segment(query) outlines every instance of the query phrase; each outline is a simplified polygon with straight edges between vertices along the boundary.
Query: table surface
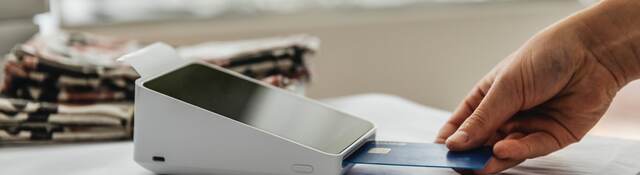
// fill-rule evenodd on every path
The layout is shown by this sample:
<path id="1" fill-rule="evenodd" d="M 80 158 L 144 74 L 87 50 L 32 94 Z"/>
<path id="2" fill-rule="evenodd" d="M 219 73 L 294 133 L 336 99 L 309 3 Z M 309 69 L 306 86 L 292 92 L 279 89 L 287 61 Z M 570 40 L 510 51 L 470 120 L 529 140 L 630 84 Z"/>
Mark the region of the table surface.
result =
<path id="1" fill-rule="evenodd" d="M 27 146 L 23 147 L 0 147 L 0 174 L 58 174 L 71 175 L 118 174 L 154 174 L 139 166 L 133 161 L 133 147 L 132 142 L 121 142 L 95 143 Z M 377 139 L 381 140 L 415 142 L 431 142 L 435 137 L 440 125 L 445 122 L 450 113 L 448 112 L 420 105 L 395 96 L 380 94 L 365 94 L 324 100 L 328 104 L 348 113 L 370 120 L 378 126 Z M 595 136 L 588 136 L 581 143 L 572 145 L 565 149 L 547 156 L 527 161 L 519 166 L 506 172 L 512 174 L 630 174 L 634 175 L 640 172 L 640 149 L 640 142 L 636 141 Z M 353 175 L 362 175 L 389 174 L 400 175 L 423 174 L 457 174 L 449 169 L 405 167 L 399 167 L 372 165 L 356 165 L 346 174 Z"/>

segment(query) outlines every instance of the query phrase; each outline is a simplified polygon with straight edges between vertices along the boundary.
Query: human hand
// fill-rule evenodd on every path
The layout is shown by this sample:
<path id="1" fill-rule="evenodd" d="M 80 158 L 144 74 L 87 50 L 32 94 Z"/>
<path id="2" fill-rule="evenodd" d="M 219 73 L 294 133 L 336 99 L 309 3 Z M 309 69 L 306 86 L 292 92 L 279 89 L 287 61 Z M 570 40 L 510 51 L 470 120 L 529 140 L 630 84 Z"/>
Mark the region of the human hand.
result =
<path id="1" fill-rule="evenodd" d="M 578 14 L 552 26 L 537 34 L 523 46 L 500 63 L 479 82 L 456 110 L 448 122 L 442 127 L 436 142 L 445 143 L 450 150 L 465 150 L 484 145 L 493 145 L 494 154 L 485 168 L 474 173 L 496 173 L 517 165 L 527 159 L 546 155 L 579 141 L 596 124 L 607 109 L 617 91 L 640 74 L 640 58 L 633 53 L 640 53 L 640 49 L 631 44 L 640 40 L 636 33 L 631 37 L 626 36 L 604 35 L 605 30 L 589 24 L 604 25 L 601 13 L 615 5 L 605 4 L 583 13 Z"/>

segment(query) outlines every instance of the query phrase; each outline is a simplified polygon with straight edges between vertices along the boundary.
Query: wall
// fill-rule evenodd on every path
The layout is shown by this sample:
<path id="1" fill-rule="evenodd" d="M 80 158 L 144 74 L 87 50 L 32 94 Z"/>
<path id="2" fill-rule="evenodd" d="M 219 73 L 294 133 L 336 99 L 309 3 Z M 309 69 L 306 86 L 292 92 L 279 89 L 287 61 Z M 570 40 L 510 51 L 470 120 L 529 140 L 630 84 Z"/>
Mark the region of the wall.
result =
<path id="1" fill-rule="evenodd" d="M 537 31 L 570 14 L 585 7 L 577 1 L 523 0 L 519 1 L 501 1 L 489 3 L 445 4 L 439 3 L 392 9 L 359 11 L 335 11 L 331 12 L 313 11 L 297 15 L 274 15 L 255 17 L 232 17 L 210 20 L 157 22 L 140 24 L 129 24 L 70 28 L 74 30 L 80 30 L 152 41 L 160 40 L 175 44 L 189 44 L 211 40 L 230 40 L 297 33 L 308 33 L 320 37 L 323 41 L 320 53 L 312 60 L 317 75 L 312 86 L 308 91 L 310 96 L 317 98 L 340 96 L 358 93 L 379 92 L 399 95 L 421 103 L 449 110 L 453 109 L 477 80 L 483 76 L 496 63 L 518 47 Z"/>
<path id="2" fill-rule="evenodd" d="M 0 3 L 0 55 L 3 55 L 9 51 L 16 44 L 25 41 L 37 32 L 37 28 L 32 22 L 32 16 L 38 13 L 44 12 L 48 10 L 47 5 L 45 0 L 2 0 Z"/>

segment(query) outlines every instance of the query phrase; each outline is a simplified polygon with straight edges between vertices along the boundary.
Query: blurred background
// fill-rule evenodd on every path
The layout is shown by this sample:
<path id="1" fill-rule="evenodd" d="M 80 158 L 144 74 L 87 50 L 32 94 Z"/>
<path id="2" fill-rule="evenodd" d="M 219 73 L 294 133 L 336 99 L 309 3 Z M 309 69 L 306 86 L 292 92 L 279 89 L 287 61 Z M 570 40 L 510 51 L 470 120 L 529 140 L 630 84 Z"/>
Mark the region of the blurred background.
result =
<path id="1" fill-rule="evenodd" d="M 246 39 L 304 33 L 319 37 L 322 42 L 318 54 L 311 59 L 314 75 L 312 84 L 306 93 L 313 98 L 325 98 L 364 93 L 386 93 L 400 96 L 421 104 L 452 111 L 474 84 L 499 61 L 508 55 L 538 31 L 569 15 L 594 3 L 589 0 L 70 0 L 0 0 L 0 53 L 6 53 L 13 45 L 24 41 L 38 31 L 37 26 L 33 24 L 33 15 L 50 11 L 56 24 L 65 30 L 86 32 L 135 39 L 146 42 L 162 41 L 177 45 L 194 44 L 209 41 L 220 41 Z M 592 133 L 603 135 L 639 130 L 640 118 L 633 115 L 634 107 L 640 100 L 640 86 L 635 82 L 622 91 L 604 120 Z M 615 136 L 627 138 L 639 138 L 630 133 Z"/>

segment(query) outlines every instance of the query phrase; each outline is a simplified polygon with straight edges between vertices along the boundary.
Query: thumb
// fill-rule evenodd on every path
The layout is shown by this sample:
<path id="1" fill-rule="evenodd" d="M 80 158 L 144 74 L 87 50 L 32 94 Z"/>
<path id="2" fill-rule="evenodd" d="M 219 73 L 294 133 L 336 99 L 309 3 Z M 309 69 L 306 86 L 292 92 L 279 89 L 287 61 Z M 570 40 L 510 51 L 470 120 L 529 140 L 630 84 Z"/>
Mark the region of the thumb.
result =
<path id="1" fill-rule="evenodd" d="M 495 133 L 498 128 L 517 112 L 520 110 L 522 102 L 522 96 L 520 92 L 522 83 L 518 82 L 523 80 L 516 78 L 508 78 L 504 77 L 496 80 L 478 106 L 469 117 L 465 119 L 456 132 L 447 139 L 445 143 L 450 150 L 461 151 L 474 148 L 483 145 L 489 137 Z"/>

